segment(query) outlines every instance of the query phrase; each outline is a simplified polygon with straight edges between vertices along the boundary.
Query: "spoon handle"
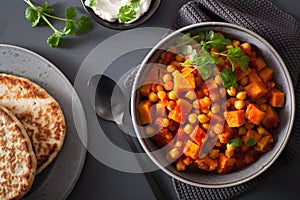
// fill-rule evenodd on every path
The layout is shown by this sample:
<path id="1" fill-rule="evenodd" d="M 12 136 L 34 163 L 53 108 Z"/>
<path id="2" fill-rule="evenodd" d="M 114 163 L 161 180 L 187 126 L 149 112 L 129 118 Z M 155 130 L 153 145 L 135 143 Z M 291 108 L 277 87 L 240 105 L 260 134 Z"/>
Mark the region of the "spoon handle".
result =
<path id="1" fill-rule="evenodd" d="M 157 200 L 165 200 L 167 199 L 161 190 L 157 182 L 151 173 L 152 172 L 145 172 L 144 174 L 146 179 L 152 190 Z M 131 151 L 135 153 L 139 153 L 139 151 L 135 143 L 131 137 L 131 136 L 124 132 L 123 133 L 128 143 L 130 148 L 131 148 Z M 145 162 L 142 157 L 136 157 L 138 162 L 140 165 L 143 170 L 146 166 L 147 166 Z"/>

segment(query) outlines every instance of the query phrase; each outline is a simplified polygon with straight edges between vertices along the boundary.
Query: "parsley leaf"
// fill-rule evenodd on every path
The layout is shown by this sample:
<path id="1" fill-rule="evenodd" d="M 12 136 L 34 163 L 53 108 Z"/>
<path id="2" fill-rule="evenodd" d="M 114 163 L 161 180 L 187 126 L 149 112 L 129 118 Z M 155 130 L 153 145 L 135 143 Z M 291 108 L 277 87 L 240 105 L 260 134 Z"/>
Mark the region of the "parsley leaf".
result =
<path id="1" fill-rule="evenodd" d="M 229 142 L 229 144 L 235 147 L 238 147 L 242 145 L 242 141 L 238 138 L 233 138 L 235 139 L 231 139 Z"/>
<path id="2" fill-rule="evenodd" d="M 132 0 L 131 3 L 131 7 L 134 9 L 138 8 L 140 6 L 141 0 Z"/>
<path id="3" fill-rule="evenodd" d="M 255 138 L 251 137 L 247 138 L 244 142 L 248 147 L 254 146 L 256 143 L 256 142 Z"/>
<path id="4" fill-rule="evenodd" d="M 65 13 L 65 18 L 58 17 L 52 14 L 54 11 L 54 9 L 49 7 L 47 1 L 41 6 L 34 6 L 30 0 L 24 0 L 29 6 L 25 11 L 25 18 L 31 23 L 33 27 L 41 25 L 47 25 L 53 30 L 53 34 L 48 37 L 47 42 L 51 47 L 58 47 L 60 42 L 61 38 L 66 35 L 76 35 L 77 29 L 81 32 L 85 32 L 92 28 L 92 23 L 89 17 L 83 16 L 79 19 L 73 19 L 77 16 L 77 12 L 74 7 L 70 7 L 66 8 Z M 59 30 L 47 19 L 50 18 L 57 20 L 65 21 L 65 27 L 61 30 Z"/>
<path id="5" fill-rule="evenodd" d="M 242 71 L 246 71 L 249 61 L 250 60 L 248 56 L 247 57 L 239 47 L 234 47 L 236 48 L 232 48 L 228 49 L 227 57 L 230 62 L 232 66 L 232 70 L 233 72 L 236 68 L 236 64 L 238 63 L 242 70 Z"/>
<path id="6" fill-rule="evenodd" d="M 221 76 L 222 82 L 223 84 L 226 89 L 230 89 L 232 87 L 237 87 L 237 79 L 235 75 L 232 70 L 227 69 L 223 69 L 220 73 L 220 78 Z"/>

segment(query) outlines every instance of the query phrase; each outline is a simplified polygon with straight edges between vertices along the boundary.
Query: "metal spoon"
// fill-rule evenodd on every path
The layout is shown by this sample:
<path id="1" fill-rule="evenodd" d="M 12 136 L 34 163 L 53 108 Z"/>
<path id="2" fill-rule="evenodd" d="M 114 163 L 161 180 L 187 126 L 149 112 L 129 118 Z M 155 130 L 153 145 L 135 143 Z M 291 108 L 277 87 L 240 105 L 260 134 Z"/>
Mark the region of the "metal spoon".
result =
<path id="1" fill-rule="evenodd" d="M 131 137 L 125 132 L 129 129 L 124 126 L 125 104 L 121 102 L 124 100 L 124 95 L 120 88 L 112 79 L 105 75 L 95 75 L 90 79 L 88 83 L 89 93 L 89 97 L 91 104 L 92 104 L 97 115 L 101 118 L 108 121 L 112 121 L 116 123 L 124 133 L 125 138 L 127 141 L 133 153 L 140 153 L 136 145 Z M 150 172 L 145 172 L 144 174 L 153 192 L 157 199 L 166 199 L 154 178 Z M 146 161 L 137 157 L 138 162 L 142 168 L 146 166 Z M 90 91 L 96 91 L 96 94 L 91 93 Z"/>

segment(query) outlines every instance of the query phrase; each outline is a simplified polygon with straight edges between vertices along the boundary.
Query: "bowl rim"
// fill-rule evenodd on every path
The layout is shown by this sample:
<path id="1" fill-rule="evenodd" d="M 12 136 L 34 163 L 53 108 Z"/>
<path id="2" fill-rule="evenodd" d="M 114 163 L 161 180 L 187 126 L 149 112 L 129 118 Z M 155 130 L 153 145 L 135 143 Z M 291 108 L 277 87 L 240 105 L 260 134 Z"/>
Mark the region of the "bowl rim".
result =
<path id="1" fill-rule="evenodd" d="M 135 21 L 128 23 L 110 22 L 105 20 L 101 18 L 97 15 L 95 13 L 92 9 L 85 5 L 85 1 L 87 0 L 81 0 L 82 5 L 84 9 L 87 13 L 94 21 L 103 26 L 111 29 L 120 30 L 126 30 L 131 29 L 140 25 L 144 23 L 152 17 L 158 9 L 161 3 L 161 0 L 151 0 L 151 3 L 149 9 Z"/>
<path id="2" fill-rule="evenodd" d="M 138 140 L 143 149 L 153 162 L 161 169 L 167 174 L 176 179 L 182 182 L 195 186 L 207 188 L 221 188 L 235 186 L 249 181 L 258 176 L 267 170 L 277 159 L 282 152 L 286 145 L 291 134 L 292 129 L 294 124 L 295 114 L 295 96 L 293 84 L 290 75 L 286 66 L 278 52 L 263 38 L 254 32 L 246 28 L 237 25 L 224 22 L 203 22 L 190 25 L 177 30 L 171 33 L 164 38 L 154 46 L 144 59 L 136 75 L 133 85 L 131 97 L 131 104 L 130 106 L 132 115 L 134 130 L 137 134 Z M 143 69 L 147 64 L 149 60 L 160 47 L 167 41 L 171 39 L 175 36 L 181 33 L 198 28 L 204 27 L 206 26 L 226 27 L 239 30 L 251 35 L 257 39 L 265 45 L 277 59 L 283 71 L 289 87 L 290 92 L 291 110 L 291 114 L 288 127 L 285 135 L 282 142 L 272 158 L 261 168 L 249 176 L 245 177 L 245 178 L 235 182 L 231 182 L 223 184 L 216 184 L 212 185 L 199 183 L 189 180 L 187 180 L 180 176 L 173 173 L 165 167 L 163 167 L 156 157 L 153 156 L 140 134 L 139 129 L 136 123 L 137 122 L 136 111 L 135 107 L 136 107 L 137 88 L 140 77 L 143 73 Z"/>

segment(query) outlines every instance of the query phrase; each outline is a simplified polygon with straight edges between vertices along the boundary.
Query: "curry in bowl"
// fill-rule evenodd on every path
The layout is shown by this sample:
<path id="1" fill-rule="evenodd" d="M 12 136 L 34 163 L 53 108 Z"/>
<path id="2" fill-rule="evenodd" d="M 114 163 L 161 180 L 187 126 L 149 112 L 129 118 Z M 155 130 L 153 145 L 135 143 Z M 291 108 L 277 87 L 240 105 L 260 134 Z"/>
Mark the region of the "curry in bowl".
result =
<path id="1" fill-rule="evenodd" d="M 229 38 L 222 32 L 209 30 L 192 34 L 188 32 L 181 36 L 176 38 L 176 43 L 168 45 L 167 49 L 159 51 L 159 56 L 150 64 L 146 65 L 151 68 L 137 92 L 140 97 L 137 103 L 137 122 L 143 126 L 144 135 L 152 140 L 158 148 L 164 147 L 163 155 L 166 161 L 173 164 L 178 171 L 183 171 L 196 169 L 208 172 L 223 174 L 237 171 L 255 162 L 264 154 L 272 150 L 276 139 L 272 133 L 280 123 L 280 119 L 277 110 L 285 108 L 285 93 L 277 87 L 277 82 L 273 79 L 274 71 L 252 44 L 235 38 Z"/>

